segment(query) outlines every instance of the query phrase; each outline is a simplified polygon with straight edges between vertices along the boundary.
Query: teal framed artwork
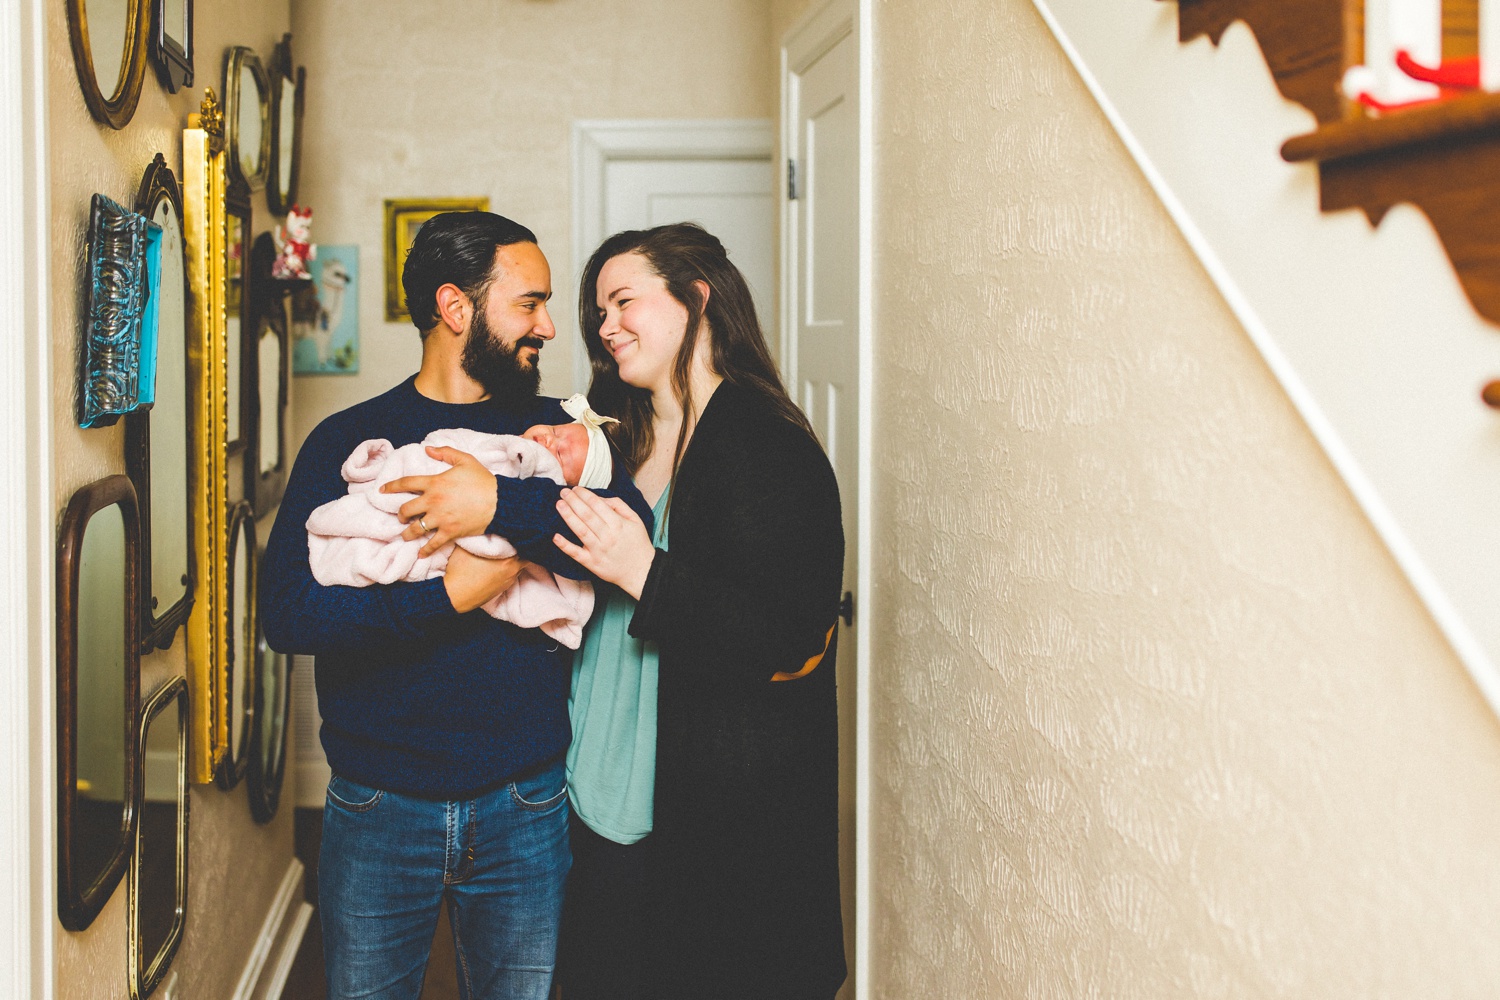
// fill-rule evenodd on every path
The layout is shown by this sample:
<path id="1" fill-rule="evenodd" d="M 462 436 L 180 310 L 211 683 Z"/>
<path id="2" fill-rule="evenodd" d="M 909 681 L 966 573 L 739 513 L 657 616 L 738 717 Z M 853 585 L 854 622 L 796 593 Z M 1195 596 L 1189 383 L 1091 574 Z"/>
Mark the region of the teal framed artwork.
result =
<path id="1" fill-rule="evenodd" d="M 359 249 L 357 245 L 319 244 L 316 257 L 309 263 L 311 283 L 293 294 L 291 303 L 293 350 L 293 373 L 297 375 L 324 374 L 356 374 L 359 370 Z"/>

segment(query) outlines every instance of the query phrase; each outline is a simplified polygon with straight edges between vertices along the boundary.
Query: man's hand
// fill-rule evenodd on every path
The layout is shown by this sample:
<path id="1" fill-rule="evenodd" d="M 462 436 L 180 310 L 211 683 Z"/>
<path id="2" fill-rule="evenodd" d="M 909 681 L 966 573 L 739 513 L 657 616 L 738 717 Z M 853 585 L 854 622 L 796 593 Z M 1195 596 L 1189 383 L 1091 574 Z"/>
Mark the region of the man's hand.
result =
<path id="1" fill-rule="evenodd" d="M 453 467 L 436 476 L 412 476 L 391 481 L 381 488 L 381 493 L 413 493 L 418 495 L 403 505 L 398 512 L 399 520 L 408 525 L 401 537 L 409 541 L 427 537 L 420 555 L 428 556 L 452 540 L 485 534 L 495 514 L 497 503 L 497 488 L 494 475 L 470 454 L 451 448 L 427 447 L 428 455 Z"/>
<path id="2" fill-rule="evenodd" d="M 513 585 L 525 564 L 519 557 L 500 559 L 481 558 L 461 548 L 455 548 L 450 556 L 444 578 L 447 594 L 456 611 L 464 613 L 480 607 L 507 590 Z"/>

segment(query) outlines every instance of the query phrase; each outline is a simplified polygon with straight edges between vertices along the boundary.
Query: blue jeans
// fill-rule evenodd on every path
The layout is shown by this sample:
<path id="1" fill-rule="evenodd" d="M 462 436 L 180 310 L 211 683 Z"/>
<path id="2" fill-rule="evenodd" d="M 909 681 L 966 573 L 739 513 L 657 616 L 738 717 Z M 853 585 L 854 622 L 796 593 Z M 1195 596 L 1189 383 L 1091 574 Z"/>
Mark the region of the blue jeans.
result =
<path id="1" fill-rule="evenodd" d="M 330 1000 L 418 1000 L 441 905 L 446 900 L 456 948 L 462 1000 L 546 1000 L 552 979 L 565 881 L 570 865 L 565 767 L 561 760 L 537 773 L 469 801 L 432 801 L 378 790 L 335 775 L 329 783 L 319 864 L 319 901 Z"/>

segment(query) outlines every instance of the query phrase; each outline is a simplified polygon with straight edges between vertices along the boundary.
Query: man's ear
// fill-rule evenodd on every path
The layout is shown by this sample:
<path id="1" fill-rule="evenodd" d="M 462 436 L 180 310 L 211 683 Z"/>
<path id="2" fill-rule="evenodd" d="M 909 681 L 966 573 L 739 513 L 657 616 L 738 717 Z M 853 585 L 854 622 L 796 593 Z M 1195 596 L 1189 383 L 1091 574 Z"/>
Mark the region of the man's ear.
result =
<path id="1" fill-rule="evenodd" d="M 440 326 L 445 326 L 452 334 L 462 334 L 467 330 L 472 306 L 468 296 L 454 284 L 448 283 L 439 287 L 436 293 L 436 307 Z"/>

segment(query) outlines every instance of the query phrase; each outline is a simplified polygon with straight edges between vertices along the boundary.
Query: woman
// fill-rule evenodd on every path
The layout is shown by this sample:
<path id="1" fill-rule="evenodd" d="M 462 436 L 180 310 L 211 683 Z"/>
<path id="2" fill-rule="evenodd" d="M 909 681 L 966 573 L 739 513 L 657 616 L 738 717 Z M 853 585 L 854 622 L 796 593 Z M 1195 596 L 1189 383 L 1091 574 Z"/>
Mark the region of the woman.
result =
<path id="1" fill-rule="evenodd" d="M 584 649 L 575 668 L 573 800 L 586 829 L 578 829 L 560 965 L 565 1000 L 636 994 L 657 1000 L 830 1000 L 845 977 L 837 859 L 837 725 L 833 656 L 843 559 L 838 490 L 828 459 L 776 374 L 745 282 L 717 239 L 695 225 L 683 224 L 613 236 L 593 255 L 582 279 L 581 322 L 593 369 L 590 403 L 621 421 L 609 429 L 658 519 L 656 540 L 626 505 L 581 490 L 565 491 L 558 507 L 582 545 L 557 537 L 560 549 L 624 593 L 627 636 L 614 624 L 612 649 Z M 647 770 L 638 752 L 627 769 L 591 747 L 640 747 L 655 722 L 654 798 L 646 802 L 648 836 L 625 848 L 595 816 L 633 815 L 639 834 L 641 809 L 618 808 Z M 650 643 L 658 650 L 652 718 Z M 620 656 L 644 667 L 634 684 Z M 639 973 L 629 967 L 631 953 L 645 956 Z M 590 627 L 610 627 L 607 612 Z"/>

